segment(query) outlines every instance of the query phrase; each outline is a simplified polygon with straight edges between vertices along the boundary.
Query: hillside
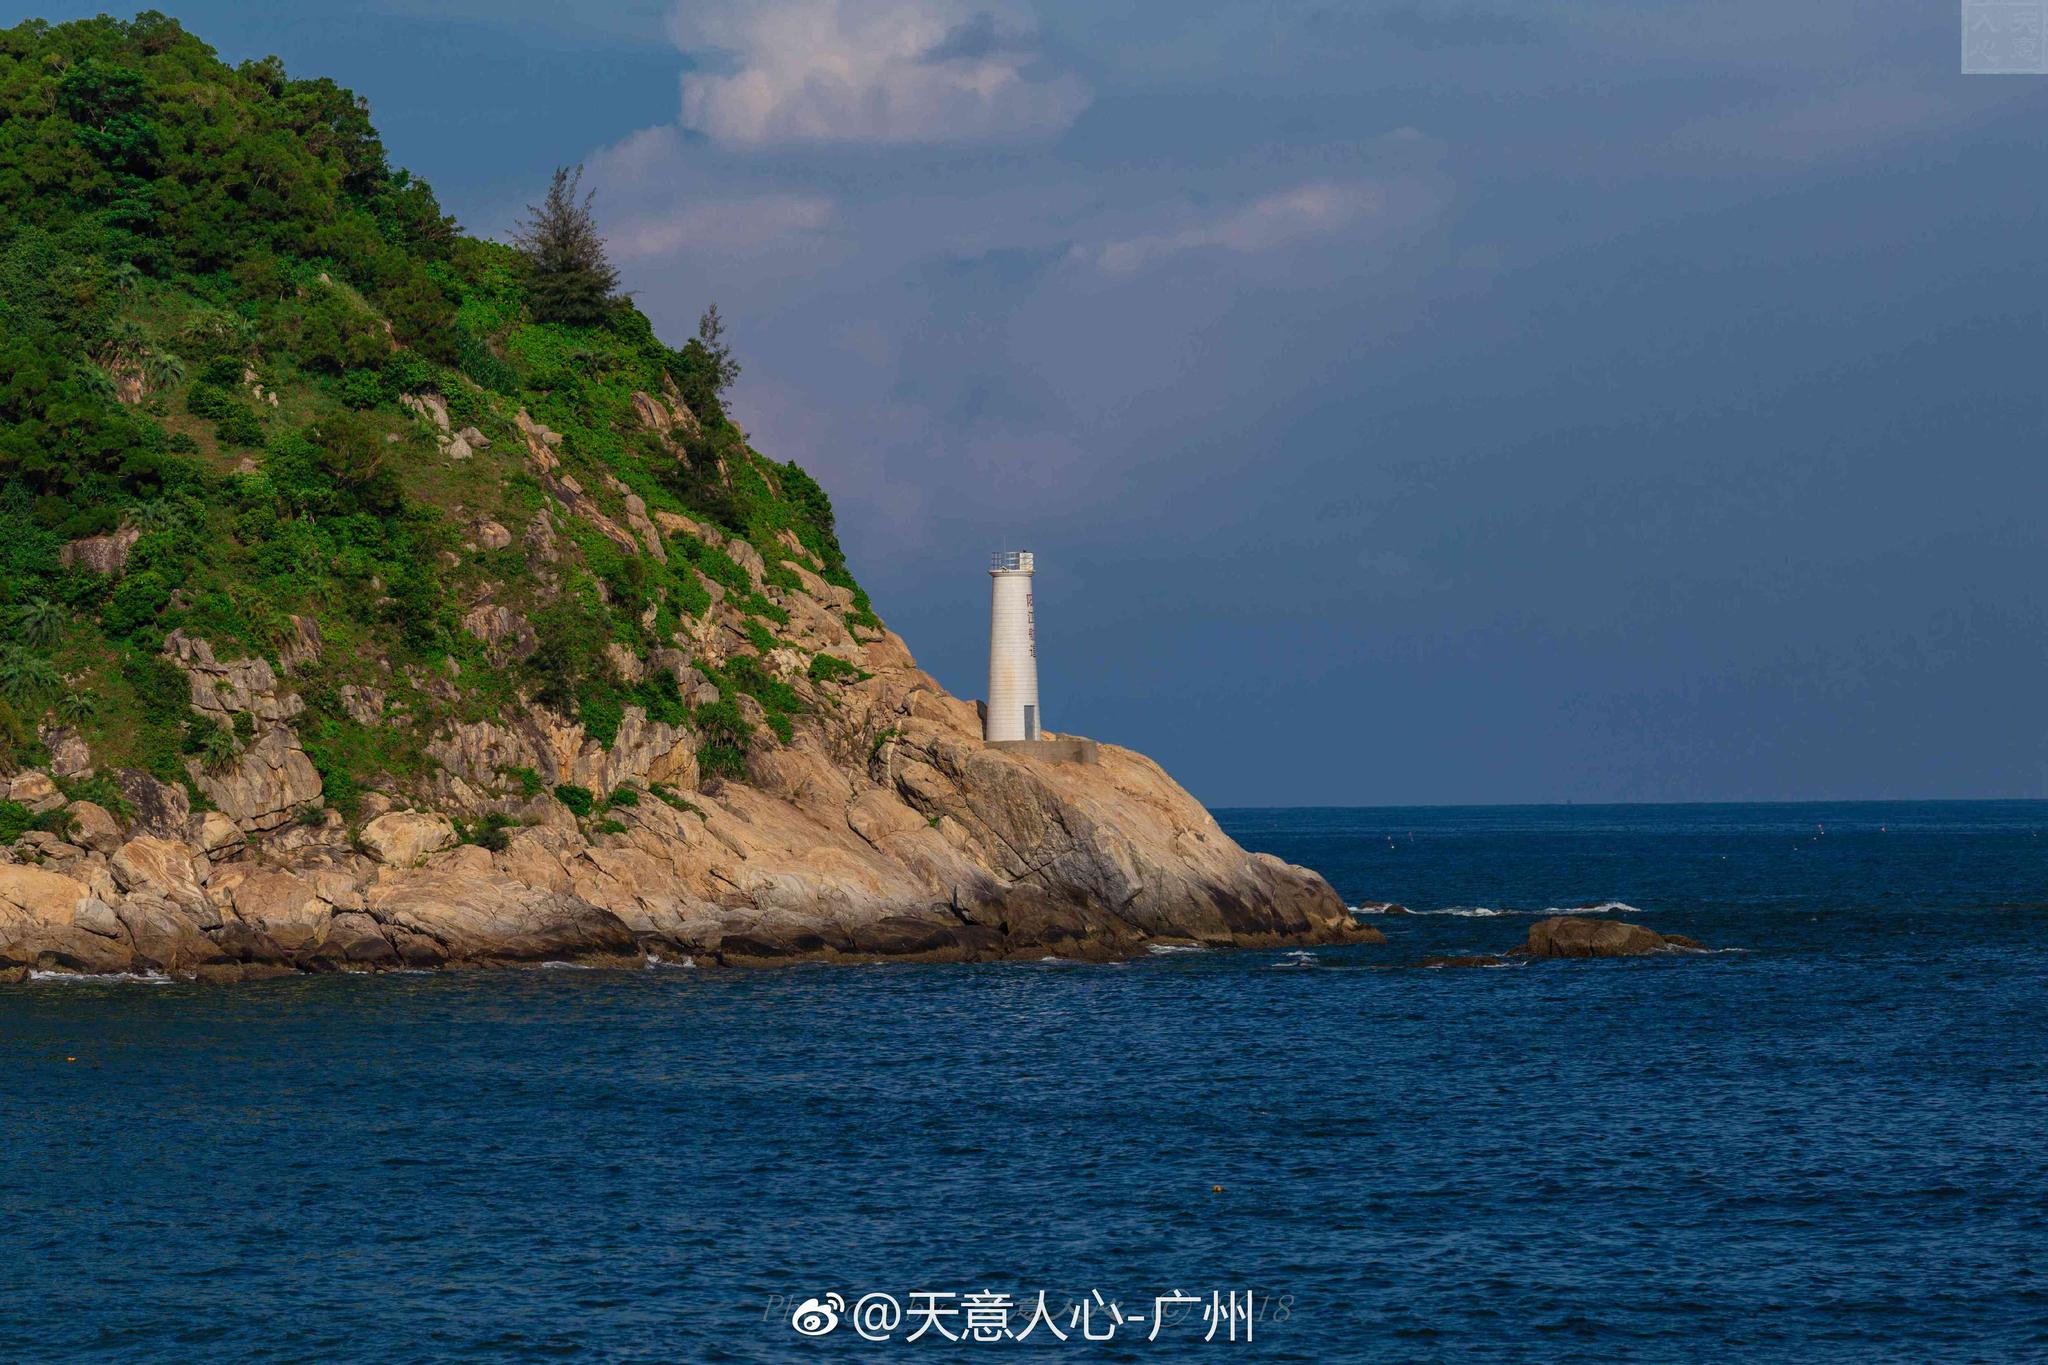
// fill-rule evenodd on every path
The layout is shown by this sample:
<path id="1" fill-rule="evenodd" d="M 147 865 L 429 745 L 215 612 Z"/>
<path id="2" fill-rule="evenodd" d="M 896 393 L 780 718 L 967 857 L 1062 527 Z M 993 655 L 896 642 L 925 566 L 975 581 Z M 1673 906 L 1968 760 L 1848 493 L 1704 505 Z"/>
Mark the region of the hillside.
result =
<path id="1" fill-rule="evenodd" d="M 230 67 L 172 20 L 148 13 L 131 22 L 24 23 L 0 37 L 0 773 L 11 774 L 0 810 L 0 967 L 267 968 L 692 952 L 722 961 L 903 952 L 981 956 L 1071 939 L 1102 953 L 1167 933 L 1237 942 L 1350 933 L 1349 916 L 1313 875 L 1248 858 L 1150 763 L 1112 749 L 1099 768 L 1049 766 L 980 749 L 974 712 L 920 672 L 849 573 L 827 495 L 807 473 L 755 451 L 723 401 L 733 364 L 715 324 L 676 349 L 627 300 L 612 300 L 589 326 L 538 320 L 535 269 L 517 249 L 463 235 L 424 182 L 392 167 L 362 101 L 327 79 L 292 79 L 275 59 Z"/>

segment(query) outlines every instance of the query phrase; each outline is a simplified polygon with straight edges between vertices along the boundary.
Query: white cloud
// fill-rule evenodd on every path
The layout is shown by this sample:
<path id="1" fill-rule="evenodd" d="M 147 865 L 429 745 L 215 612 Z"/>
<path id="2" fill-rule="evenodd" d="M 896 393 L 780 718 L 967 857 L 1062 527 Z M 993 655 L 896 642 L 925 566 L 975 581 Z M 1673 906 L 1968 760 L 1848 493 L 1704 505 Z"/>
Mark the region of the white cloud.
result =
<path id="1" fill-rule="evenodd" d="M 833 223 L 836 208 L 830 199 L 813 194 L 773 191 L 688 197 L 684 178 L 685 158 L 681 137 L 672 126 L 642 130 L 599 152 L 591 161 L 593 183 L 603 188 L 599 208 L 623 203 L 623 209 L 606 215 L 607 238 L 614 255 L 623 260 L 651 259 L 687 251 L 731 257 L 764 253 L 797 244 L 824 232 Z"/>
<path id="2" fill-rule="evenodd" d="M 628 259 L 659 257 L 686 248 L 731 254 L 770 249 L 827 228 L 834 213 L 830 199 L 792 194 L 768 194 L 688 203 L 668 210 L 631 217 L 614 229 L 609 241 L 616 255 Z"/>
<path id="3" fill-rule="evenodd" d="M 951 143 L 1014 138 L 1064 129 L 1089 102 L 1089 91 L 1073 76 L 1039 72 L 1033 25 L 1010 10 L 950 0 L 688 0 L 673 12 L 671 34 L 686 53 L 723 53 L 733 70 L 689 72 L 683 77 L 682 124 L 723 144 L 752 146 L 792 143 Z"/>
<path id="4" fill-rule="evenodd" d="M 1278 249 L 1306 239 L 1329 234 L 1386 211 L 1386 194 L 1378 185 L 1322 181 L 1269 195 L 1220 216 L 1165 232 L 1138 235 L 1076 249 L 1076 254 L 1110 273 L 1129 273 L 1160 259 L 1192 251 L 1211 249 L 1250 254 Z"/>

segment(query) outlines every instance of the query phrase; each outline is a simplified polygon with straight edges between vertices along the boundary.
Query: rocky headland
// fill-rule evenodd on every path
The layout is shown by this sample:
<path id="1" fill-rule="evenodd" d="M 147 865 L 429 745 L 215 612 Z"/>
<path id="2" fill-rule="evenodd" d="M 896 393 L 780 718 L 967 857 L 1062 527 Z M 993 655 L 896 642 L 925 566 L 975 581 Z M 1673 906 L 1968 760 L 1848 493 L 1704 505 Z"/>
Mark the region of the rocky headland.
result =
<path id="1" fill-rule="evenodd" d="M 170 784 L 133 768 L 109 769 L 126 814 L 64 794 L 96 775 L 90 748 L 61 729 L 48 735 L 55 768 L 22 771 L 4 785 L 7 798 L 46 818 L 7 849 L 0 867 L 0 980 L 40 971 L 176 974 L 223 981 L 286 972 L 571 963 L 634 965 L 650 960 L 738 966 L 820 961 L 1112 958 L 1161 942 L 1239 946 L 1379 942 L 1317 874 L 1238 847 L 1199 804 L 1143 755 L 1105 744 L 1094 763 L 1056 762 L 983 746 L 977 706 L 946 694 L 891 631 L 859 632 L 820 605 L 844 594 L 807 572 L 794 590 L 765 582 L 757 563 L 714 529 L 669 516 L 672 531 L 728 546 L 751 573 L 754 589 L 791 613 L 782 673 L 807 699 L 789 743 L 752 745 L 743 777 L 705 777 L 695 730 L 653 723 L 631 706 L 609 747 L 545 707 L 520 701 L 499 719 L 452 725 L 430 741 L 436 765 L 421 791 L 364 795 L 353 822 L 322 803 L 321 780 L 292 727 L 303 706 L 289 675 L 256 658 L 221 659 L 208 643 L 174 632 L 163 655 L 186 675 L 193 709 L 248 728 L 252 739 L 230 765 L 188 760 L 190 784 Z M 687 658 L 714 659 L 743 646 L 741 625 L 721 604 L 706 613 L 688 656 L 673 648 L 620 666 L 666 670 L 686 693 L 709 686 Z M 515 613 L 469 613 L 474 629 L 514 640 L 525 622 Z M 611 794 L 601 813 L 573 811 L 557 787 Z M 407 724 L 388 696 L 362 701 L 369 724 Z M 283 667 L 312 665 L 322 646 L 307 628 Z M 821 652 L 850 666 L 815 682 L 804 665 Z M 508 772 L 538 775 L 526 794 L 509 790 Z M 573 508 L 544 512 L 528 534 L 544 544 L 547 521 Z M 399 678 L 393 692 L 434 682 Z"/>

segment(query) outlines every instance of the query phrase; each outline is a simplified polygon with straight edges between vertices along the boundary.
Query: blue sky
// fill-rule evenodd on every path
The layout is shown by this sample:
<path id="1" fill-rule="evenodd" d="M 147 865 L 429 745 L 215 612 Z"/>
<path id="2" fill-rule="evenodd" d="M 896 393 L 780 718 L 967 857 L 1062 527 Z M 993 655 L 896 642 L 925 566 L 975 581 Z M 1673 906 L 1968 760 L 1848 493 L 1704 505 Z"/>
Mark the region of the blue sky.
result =
<path id="1" fill-rule="evenodd" d="M 276 51 L 297 74 L 328 74 L 367 95 L 395 159 L 429 178 L 471 231 L 502 232 L 557 163 L 584 161 L 627 283 L 664 333 L 680 338 L 715 298 L 746 362 L 736 410 L 761 450 L 811 467 L 836 495 L 846 547 L 883 613 L 949 689 L 978 695 L 985 661 L 986 550 L 1035 549 L 1046 722 L 1148 751 L 1212 804 L 2048 796 L 2048 582 L 2041 163 L 2048 81 L 1959 77 L 1956 10 L 1896 0 L 1725 0 L 1711 7 L 1623 0 L 1110 6 L 923 0 L 540 4 L 501 0 L 263 6 L 192 2 L 177 12 L 231 60 Z"/>

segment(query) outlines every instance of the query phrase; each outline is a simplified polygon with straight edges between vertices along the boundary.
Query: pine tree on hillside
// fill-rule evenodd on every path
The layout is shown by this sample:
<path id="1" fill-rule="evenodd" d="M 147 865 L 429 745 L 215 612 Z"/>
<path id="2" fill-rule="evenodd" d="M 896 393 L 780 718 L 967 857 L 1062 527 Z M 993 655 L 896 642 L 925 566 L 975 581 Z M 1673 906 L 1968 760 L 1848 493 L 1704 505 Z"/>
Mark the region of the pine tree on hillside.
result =
<path id="1" fill-rule="evenodd" d="M 529 293 L 534 320 L 583 326 L 604 322 L 617 291 L 618 275 L 606 257 L 604 237 L 598 232 L 590 207 L 595 191 L 577 197 L 583 167 L 557 168 L 542 204 L 529 207 L 529 219 L 511 238 L 525 254 L 532 270 Z"/>
<path id="2" fill-rule="evenodd" d="M 702 346 L 709 363 L 711 387 L 721 396 L 730 388 L 740 374 L 740 364 L 733 356 L 725 338 L 723 321 L 715 302 L 710 304 L 700 318 L 696 342 Z"/>

